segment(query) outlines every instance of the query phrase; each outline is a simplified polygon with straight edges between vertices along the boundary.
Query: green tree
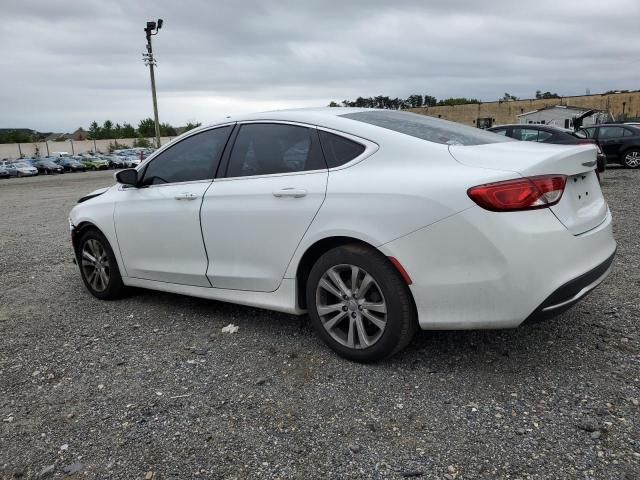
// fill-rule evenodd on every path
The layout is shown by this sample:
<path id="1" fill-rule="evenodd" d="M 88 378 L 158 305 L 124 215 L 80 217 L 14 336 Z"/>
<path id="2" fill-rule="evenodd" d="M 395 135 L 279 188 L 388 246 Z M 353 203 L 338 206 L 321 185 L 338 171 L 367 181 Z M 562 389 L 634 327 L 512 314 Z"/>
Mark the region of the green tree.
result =
<path id="1" fill-rule="evenodd" d="M 437 101 L 438 102 L 436 97 L 428 95 L 424 95 L 424 99 L 423 104 L 425 106 L 433 106 L 437 105 Z"/>
<path id="2" fill-rule="evenodd" d="M 119 139 L 124 138 L 122 135 L 122 128 L 120 124 L 118 123 L 116 123 L 113 129 L 113 132 L 114 138 Z"/>
<path id="3" fill-rule="evenodd" d="M 185 130 L 183 131 L 188 131 L 196 128 L 202 125 L 201 124 L 201 123 L 194 120 L 190 120 L 185 127 Z"/>
<path id="4" fill-rule="evenodd" d="M 155 124 L 154 120 L 150 118 L 146 118 L 139 122 L 138 131 L 140 135 L 147 138 L 155 136 Z"/>
<path id="5" fill-rule="evenodd" d="M 519 100 L 518 97 L 515 96 L 505 92 L 505 93 L 502 99 L 500 100 L 505 101 L 514 101 Z"/>
<path id="6" fill-rule="evenodd" d="M 543 93 L 542 94 L 540 90 L 536 90 L 536 99 L 545 99 L 562 98 L 556 93 L 552 93 L 548 91 L 547 91 Z"/>
<path id="7" fill-rule="evenodd" d="M 438 101 L 437 104 L 439 106 L 449 106 L 456 105 L 471 104 L 475 104 L 482 103 L 477 99 L 473 98 L 459 97 L 453 97 Z"/>
<path id="8" fill-rule="evenodd" d="M 423 96 L 421 95 L 417 95 L 413 94 L 415 95 L 410 95 L 407 100 L 408 105 L 412 108 L 422 107 L 423 105 Z"/>
<path id="9" fill-rule="evenodd" d="M 125 122 L 122 126 L 121 133 L 122 131 L 122 138 L 133 138 L 137 136 L 135 128 L 130 124 Z"/>
<path id="10" fill-rule="evenodd" d="M 177 135 L 176 129 L 169 124 L 167 123 L 161 123 L 160 126 L 160 135 L 164 137 L 168 136 L 172 137 Z"/>
<path id="11" fill-rule="evenodd" d="M 331 107 L 340 107 L 340 105 L 334 101 L 331 101 L 328 106 Z"/>
<path id="12" fill-rule="evenodd" d="M 89 138 L 94 140 L 96 139 L 100 139 L 101 137 L 101 128 L 96 121 L 93 121 L 90 125 L 88 130 Z"/>
<path id="13" fill-rule="evenodd" d="M 101 138 L 106 139 L 113 139 L 114 137 L 113 124 L 110 120 L 106 120 L 103 125 Z"/>

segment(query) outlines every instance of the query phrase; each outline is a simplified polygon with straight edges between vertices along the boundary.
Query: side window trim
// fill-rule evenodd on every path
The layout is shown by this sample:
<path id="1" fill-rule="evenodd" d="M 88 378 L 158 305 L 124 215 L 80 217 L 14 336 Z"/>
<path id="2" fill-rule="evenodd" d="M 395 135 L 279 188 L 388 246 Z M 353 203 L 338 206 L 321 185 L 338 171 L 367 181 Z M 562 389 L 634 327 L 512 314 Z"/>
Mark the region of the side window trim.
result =
<path id="1" fill-rule="evenodd" d="M 157 158 L 165 152 L 171 149 L 186 140 L 196 135 L 209 131 L 230 126 L 234 127 L 230 133 L 224 148 L 221 160 L 216 167 L 216 171 L 212 171 L 212 176 L 208 179 L 184 181 L 185 182 L 172 182 L 163 184 L 149 185 L 142 187 L 147 188 L 161 186 L 176 185 L 192 183 L 210 182 L 215 178 L 216 172 L 222 162 L 231 138 L 233 136 L 236 129 L 236 122 L 227 122 L 227 123 L 211 126 L 191 131 L 177 142 L 170 142 L 154 152 L 146 160 L 136 167 L 140 178 L 143 179 L 149 165 Z"/>
<path id="2" fill-rule="evenodd" d="M 236 180 L 247 179 L 276 177 L 308 174 L 327 171 L 326 160 L 322 151 L 319 138 L 317 132 L 317 126 L 298 122 L 275 120 L 248 120 L 246 121 L 237 122 L 225 148 L 221 162 L 214 180 Z M 231 177 L 227 176 L 228 172 L 231 154 L 235 145 L 236 140 L 242 126 L 252 124 L 275 124 L 296 126 L 306 128 L 312 131 L 319 150 L 326 168 L 311 170 L 305 170 L 293 172 L 287 172 L 268 174 L 244 176 L 239 176 Z"/>

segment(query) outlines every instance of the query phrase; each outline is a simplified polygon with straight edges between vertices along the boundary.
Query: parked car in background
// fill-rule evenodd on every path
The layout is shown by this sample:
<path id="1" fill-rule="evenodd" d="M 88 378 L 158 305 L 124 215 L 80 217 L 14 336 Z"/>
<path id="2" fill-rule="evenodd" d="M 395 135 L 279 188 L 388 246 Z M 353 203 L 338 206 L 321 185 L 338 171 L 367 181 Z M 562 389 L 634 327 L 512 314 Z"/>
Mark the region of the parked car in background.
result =
<path id="1" fill-rule="evenodd" d="M 82 165 L 84 165 L 87 170 L 105 170 L 109 168 L 109 164 L 106 160 L 100 159 L 96 157 L 81 157 L 79 161 Z"/>
<path id="2" fill-rule="evenodd" d="M 119 169 L 124 168 L 127 166 L 123 157 L 119 157 L 118 155 L 107 155 L 100 157 L 103 159 L 107 161 L 109 165 L 109 168 L 115 169 Z"/>
<path id="3" fill-rule="evenodd" d="M 596 140 L 606 158 L 607 163 L 618 163 L 628 168 L 636 169 L 640 167 L 640 128 L 632 125 L 622 124 L 601 124 L 582 128 L 576 131 L 576 134 L 585 138 Z"/>
<path id="4" fill-rule="evenodd" d="M 56 163 L 51 159 L 47 158 L 43 158 L 33 162 L 33 166 L 37 169 L 39 173 L 48 174 L 60 173 L 60 174 L 64 173 L 64 168 L 60 165 Z"/>
<path id="5" fill-rule="evenodd" d="M 239 117 L 190 131 L 156 152 L 137 168 L 116 172 L 117 184 L 88 194 L 72 209 L 69 220 L 75 257 L 85 286 L 97 299 L 116 299 L 127 285 L 243 304 L 297 314 L 307 312 L 317 333 L 333 350 L 352 360 L 373 362 L 405 348 L 417 329 L 479 329 L 508 328 L 561 313 L 599 285 L 609 274 L 616 250 L 611 216 L 595 171 L 595 149 L 577 145 L 532 145 L 452 122 L 402 111 L 329 108 L 270 112 Z"/>
<path id="6" fill-rule="evenodd" d="M 96 166 L 98 171 L 99 170 L 106 170 L 110 168 L 110 164 L 108 160 L 101 157 L 99 157 L 93 156 L 95 157 L 90 157 L 89 160 L 93 162 Z"/>
<path id="7" fill-rule="evenodd" d="M 35 167 L 35 165 L 34 164 L 37 159 L 35 159 L 31 157 L 26 157 L 15 160 L 13 163 L 17 163 L 18 162 L 23 163 L 31 167 Z"/>
<path id="8" fill-rule="evenodd" d="M 2 165 L 0 165 L 0 178 L 8 178 L 11 176 L 9 171 Z"/>
<path id="9" fill-rule="evenodd" d="M 29 176 L 33 176 L 38 175 L 38 171 L 36 167 L 31 166 L 26 163 L 22 162 L 14 162 L 16 163 L 11 163 L 6 166 L 6 168 L 9 172 L 11 176 L 20 177 Z"/>
<path id="10" fill-rule="evenodd" d="M 57 158 L 56 163 L 62 166 L 65 172 L 84 172 L 88 169 L 84 165 L 75 159 L 71 158 Z"/>
<path id="11" fill-rule="evenodd" d="M 595 140 L 580 136 L 571 130 L 566 129 L 550 125 L 534 124 L 509 124 L 496 126 L 486 129 L 489 131 L 522 141 L 529 141 L 543 143 L 568 145 L 579 144 L 593 144 L 598 148 L 597 159 L 597 167 L 599 172 L 604 172 L 606 168 L 606 160 L 602 151 Z"/>

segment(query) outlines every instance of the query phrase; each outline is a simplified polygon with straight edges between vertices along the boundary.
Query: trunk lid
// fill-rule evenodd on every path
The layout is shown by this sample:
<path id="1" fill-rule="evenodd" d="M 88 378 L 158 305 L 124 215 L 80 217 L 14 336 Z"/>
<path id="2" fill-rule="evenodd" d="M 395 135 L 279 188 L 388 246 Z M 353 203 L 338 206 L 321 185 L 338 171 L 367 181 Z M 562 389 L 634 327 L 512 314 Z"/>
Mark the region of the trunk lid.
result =
<path id="1" fill-rule="evenodd" d="M 597 150 L 595 146 L 590 144 L 568 145 L 554 145 L 525 142 L 502 142 L 498 143 L 473 146 L 463 146 L 453 145 L 449 147 L 450 153 L 458 162 L 471 167 L 511 171 L 525 177 L 552 174 L 562 174 L 567 176 L 567 183 L 562 197 L 559 203 L 550 208 L 559 221 L 575 236 L 597 227 L 606 219 L 608 207 L 602 193 L 596 171 L 597 164 L 596 160 Z"/>

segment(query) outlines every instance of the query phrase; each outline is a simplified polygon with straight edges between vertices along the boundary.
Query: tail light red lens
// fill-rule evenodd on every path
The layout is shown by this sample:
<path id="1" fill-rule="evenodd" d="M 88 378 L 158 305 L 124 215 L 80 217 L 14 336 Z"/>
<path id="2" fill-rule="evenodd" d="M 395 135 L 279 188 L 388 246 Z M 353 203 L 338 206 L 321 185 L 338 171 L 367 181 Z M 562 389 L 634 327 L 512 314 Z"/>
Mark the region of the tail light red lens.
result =
<path id="1" fill-rule="evenodd" d="M 470 198 L 481 207 L 487 210 L 498 212 L 528 210 L 546 208 L 557 204 L 561 199 L 566 183 L 566 175 L 542 175 L 486 184 L 470 188 L 467 192 Z"/>

